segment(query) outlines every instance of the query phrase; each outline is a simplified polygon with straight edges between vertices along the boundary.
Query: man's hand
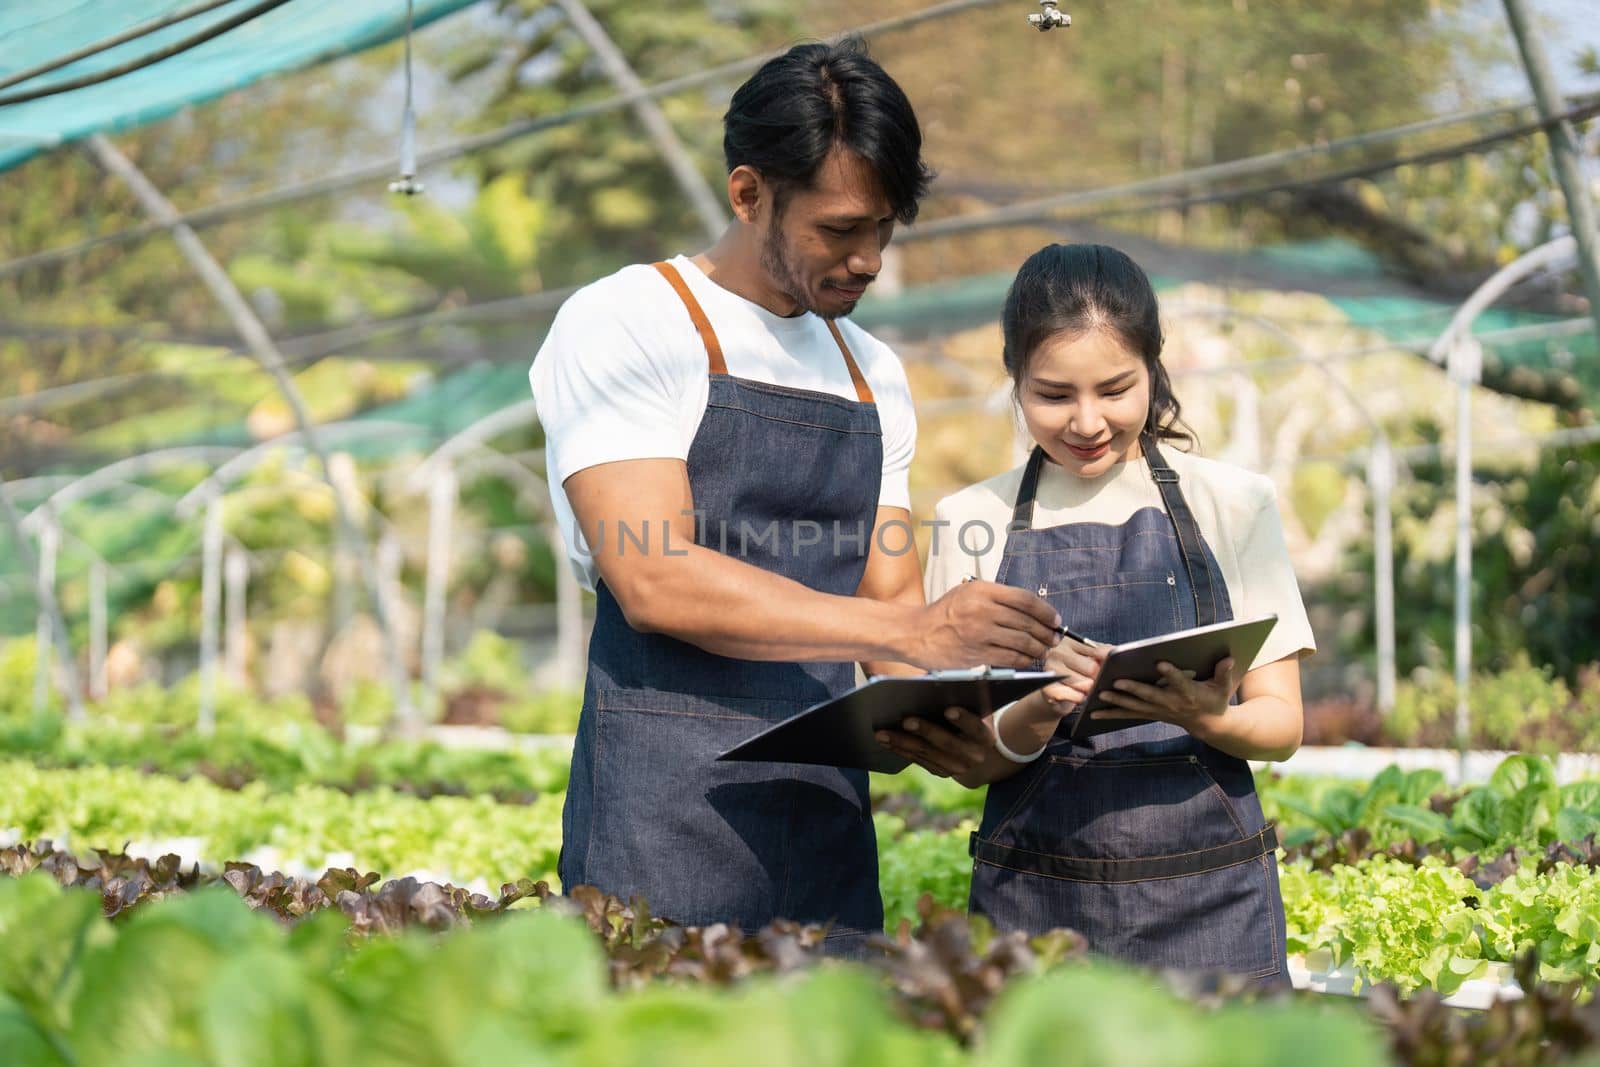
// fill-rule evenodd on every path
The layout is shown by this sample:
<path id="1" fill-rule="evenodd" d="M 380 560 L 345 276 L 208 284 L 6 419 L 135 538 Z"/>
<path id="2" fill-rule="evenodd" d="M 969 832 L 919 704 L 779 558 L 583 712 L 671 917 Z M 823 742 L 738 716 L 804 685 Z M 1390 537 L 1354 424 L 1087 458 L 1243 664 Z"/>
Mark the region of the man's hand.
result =
<path id="1" fill-rule="evenodd" d="M 912 716 L 903 719 L 901 730 L 880 730 L 874 735 L 880 744 L 940 777 L 958 777 L 976 769 L 993 749 L 993 736 L 987 720 L 961 707 L 950 707 L 945 710 L 945 723 Z"/>
<path id="2" fill-rule="evenodd" d="M 1053 628 L 1061 623 L 1059 614 L 1045 601 L 1027 590 L 985 581 L 962 582 L 920 612 L 921 630 L 913 663 L 930 670 L 987 665 L 1022 669 L 1043 658 L 1057 640 Z"/>

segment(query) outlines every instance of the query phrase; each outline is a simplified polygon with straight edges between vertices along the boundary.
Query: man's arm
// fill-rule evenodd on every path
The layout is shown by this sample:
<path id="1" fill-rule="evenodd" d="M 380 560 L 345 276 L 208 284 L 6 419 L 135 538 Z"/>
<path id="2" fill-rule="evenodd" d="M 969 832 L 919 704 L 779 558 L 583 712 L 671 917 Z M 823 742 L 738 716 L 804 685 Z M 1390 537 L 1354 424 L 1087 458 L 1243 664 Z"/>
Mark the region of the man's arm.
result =
<path id="1" fill-rule="evenodd" d="M 694 543 L 694 505 L 685 462 L 675 459 L 641 459 L 599 464 L 567 477 L 563 487 L 601 576 L 634 629 L 669 635 L 717 654 L 752 660 L 898 662 L 931 669 L 988 664 L 1022 667 L 1043 655 L 1052 641 L 1056 615 L 1046 602 L 1023 590 L 981 582 L 967 583 L 931 605 L 895 600 L 829 595 Z M 881 586 L 899 589 L 905 576 L 897 569 Z M 914 555 L 899 565 L 916 568 Z"/>
<path id="2" fill-rule="evenodd" d="M 911 534 L 910 513 L 906 509 L 880 506 L 877 510 L 866 569 L 856 593 L 857 597 L 921 608 L 926 605 L 921 569 Z M 861 662 L 862 670 L 871 676 L 921 674 L 923 669 L 909 663 L 879 660 Z M 903 537 L 898 536 L 891 524 L 902 524 L 906 532 Z M 895 552 L 904 542 L 905 550 Z"/>

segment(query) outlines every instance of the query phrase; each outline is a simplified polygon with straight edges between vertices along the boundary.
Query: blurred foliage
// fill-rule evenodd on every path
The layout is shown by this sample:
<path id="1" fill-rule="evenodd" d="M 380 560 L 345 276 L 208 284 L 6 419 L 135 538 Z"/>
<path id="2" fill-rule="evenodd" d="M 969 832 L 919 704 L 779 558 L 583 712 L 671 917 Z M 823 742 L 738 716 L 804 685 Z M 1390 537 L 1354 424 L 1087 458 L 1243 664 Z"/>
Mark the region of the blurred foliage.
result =
<path id="1" fill-rule="evenodd" d="M 1530 468 L 1477 473 L 1474 485 L 1472 603 L 1473 664 L 1494 673 L 1513 667 L 1521 654 L 1534 664 L 1545 664 L 1570 684 L 1584 667 L 1600 658 L 1600 493 L 1600 442 L 1576 447 L 1551 448 L 1538 454 Z M 1421 667 L 1448 673 L 1453 643 L 1454 565 L 1452 536 L 1455 520 L 1453 469 L 1437 461 L 1415 465 L 1394 495 L 1397 662 L 1402 673 Z M 1373 563 L 1370 534 L 1350 547 L 1342 577 L 1318 593 L 1357 621 L 1350 629 L 1348 645 L 1353 650 L 1374 648 L 1370 585 Z"/>
<path id="2" fill-rule="evenodd" d="M 550 286 L 582 283 L 631 262 L 650 260 L 705 240 L 692 209 L 631 110 L 619 109 L 517 140 L 472 158 L 471 164 L 492 189 L 495 178 L 514 176 L 539 200 L 561 206 L 549 216 L 545 243 L 537 250 L 541 272 Z M 499 0 L 495 28 L 451 58 L 451 73 L 457 80 L 488 79 L 495 85 L 489 102 L 476 119 L 485 130 L 590 104 L 618 93 L 586 46 L 554 5 L 538 0 Z M 775 0 L 706 4 L 676 0 L 643 6 L 623 0 L 591 0 L 587 5 L 646 85 L 787 44 L 800 28 L 801 10 Z M 659 106 L 722 203 L 725 173 L 721 152 L 721 114 L 738 79 L 661 99 Z"/>
<path id="3" fill-rule="evenodd" d="M 939 180 L 925 218 L 1064 189 L 1091 187 L 1372 130 L 1473 104 L 1484 65 L 1507 56 L 1503 43 L 1469 31 L 1456 0 L 1338 0 L 1316 5 L 1217 0 L 1089 7 L 1069 34 L 1031 34 L 1004 8 L 982 8 L 875 39 L 871 47 L 916 103 Z M 585 281 L 622 264 L 702 244 L 700 225 L 632 111 L 622 108 L 521 138 L 429 175 L 430 196 L 402 200 L 373 186 L 202 229 L 202 237 L 283 345 L 314 416 L 331 420 L 386 403 L 472 359 L 526 362 L 535 348 L 540 318 L 377 332 L 358 342 L 333 331 Z M 0 417 L 0 467 L 9 475 L 71 459 L 85 466 L 161 443 L 226 432 L 248 442 L 289 429 L 289 413 L 171 244 L 157 237 L 0 279 L 0 320 L 107 328 L 73 338 L 0 339 L 0 368 L 17 394 L 115 375 L 117 388 Z M 1411 168 L 1334 190 L 1123 219 L 1118 225 L 1175 241 L 1237 247 L 1347 233 L 1378 253 L 1388 268 L 1431 283 L 1488 266 L 1552 234 L 1565 214 L 1539 138 L 1456 163 Z M 392 101 L 398 45 L 259 85 L 118 138 L 118 143 L 182 209 L 214 203 L 393 153 Z M 500 0 L 418 35 L 425 133 L 495 128 L 599 102 L 617 91 L 557 6 L 540 0 Z M 879 18 L 925 10 L 918 1 L 796 4 L 596 1 L 588 6 L 648 84 Z M 323 617 L 340 590 L 329 551 L 331 506 L 325 490 L 275 464 L 254 475 L 227 509 L 228 534 L 262 560 L 250 583 L 254 636 L 277 620 Z M 115 635 L 135 634 L 150 652 L 193 640 L 198 630 L 198 566 L 174 567 L 197 547 L 198 525 L 173 523 L 146 501 L 107 496 L 72 516 L 69 528 L 109 559 L 150 561 L 115 575 L 110 593 Z M 558 564 L 541 529 L 543 504 L 488 473 L 463 481 L 450 609 L 488 627 L 510 606 L 550 599 Z M 60 151 L 7 173 L 0 203 L 0 259 L 58 246 L 145 221 L 135 198 L 76 151 Z M 1026 229 L 905 246 L 908 280 L 1011 267 L 1047 234 Z M 1519 572 L 1512 552 L 1498 599 L 1485 593 L 1486 641 L 1500 649 L 1520 645 L 1507 603 L 1542 627 L 1548 646 L 1591 614 L 1547 612 L 1538 568 Z M 712 188 L 722 187 L 720 116 L 737 77 L 662 99 L 659 104 Z M 922 452 L 970 481 L 989 458 L 1007 456 L 1010 426 L 988 419 L 974 448 L 971 416 L 926 420 Z M 425 531 L 424 502 L 370 469 L 360 484 L 401 535 L 407 591 L 420 589 Z M 1345 512 L 1338 480 L 1320 466 L 1294 476 L 1291 499 L 1307 538 L 1338 535 Z M 1448 597 L 1401 595 L 1402 606 L 1428 625 L 1404 626 L 1416 664 L 1436 661 Z M 63 547 L 61 595 L 77 643 L 85 637 L 87 558 Z M 1420 546 L 1410 567 L 1413 594 L 1441 573 Z M 1466 134 L 1423 133 L 1377 152 L 1417 151 Z M 1309 161 L 1291 174 L 1311 173 L 1375 157 L 1356 153 Z M 33 605 L 24 590 L 3 628 L 25 633 Z M 1553 512 L 1542 550 L 1583 525 Z M 1418 524 L 1436 501 L 1423 493 L 1413 503 Z M 1584 656 L 1552 661 L 1566 678 Z M 919 500 L 939 491 L 918 470 Z M 995 373 L 992 346 L 979 374 Z"/>
<path id="4" fill-rule="evenodd" d="M 517 642 L 490 631 L 478 631 L 463 650 L 441 662 L 438 678 L 444 722 L 459 725 L 498 725 L 517 733 L 571 735 L 576 729 L 582 698 L 578 691 L 542 688 L 523 662 L 523 649 Z M 198 723 L 200 682 L 197 672 L 168 687 L 149 680 L 111 688 L 105 697 L 88 705 L 89 716 L 96 723 L 142 729 L 185 730 Z M 42 710 L 36 711 L 33 700 L 37 654 L 33 637 L 0 641 L 0 728 L 37 732 L 48 740 L 58 734 L 65 705 L 54 685 Z M 305 693 L 295 692 L 269 698 L 221 680 L 216 693 L 215 721 L 222 730 L 272 730 L 286 726 L 314 726 L 320 716 Z M 358 678 L 341 695 L 337 707 L 328 711 L 325 721 L 343 726 L 388 727 L 394 715 L 393 693 L 382 680 Z M 449 714 L 461 703 L 488 713 L 473 721 Z M 420 708 L 422 695 L 420 683 L 412 683 L 411 698 Z M 944 788 L 945 804 L 965 798 L 956 796 Z M 932 781 L 924 788 L 938 793 L 940 784 Z"/>
<path id="5" fill-rule="evenodd" d="M 1508 665 L 1497 673 L 1475 672 L 1468 685 L 1470 716 L 1470 746 L 1477 748 L 1552 753 L 1563 751 L 1600 752 L 1600 669 L 1592 664 L 1578 671 L 1577 681 L 1571 686 L 1549 668 L 1533 664 L 1527 652 L 1519 648 L 1510 654 Z M 1453 676 L 1419 667 L 1411 679 L 1397 687 L 1395 708 L 1383 725 L 1385 733 L 1399 744 L 1428 747 L 1452 744 L 1455 737 L 1455 718 L 1458 695 Z"/>
<path id="6" fill-rule="evenodd" d="M 70 259 L 0 279 L 0 316 L 10 321 L 104 327 L 107 332 L 60 338 L 0 339 L 0 369 L 15 394 L 112 375 L 141 375 L 118 388 L 28 414 L 0 417 L 0 454 L 9 473 L 47 460 L 75 435 L 134 416 L 221 400 L 246 362 L 222 353 L 181 348 L 164 362 L 161 337 L 204 338 L 229 347 L 237 342 L 220 311 L 169 239 L 158 237 L 129 244 L 104 246 Z M 317 173 L 340 155 L 373 146 L 377 134 L 367 114 L 348 103 L 371 92 L 382 72 L 371 60 L 352 60 L 300 77 L 271 80 L 163 122 L 118 135 L 118 145 L 181 210 Z M 76 150 L 38 156 L 3 176 L 7 195 L 0 197 L 0 261 L 147 222 L 146 214 L 126 188 Z M 224 223 L 203 230 L 203 241 L 219 262 L 230 263 L 249 251 L 265 231 L 311 230 L 333 215 L 336 204 L 312 199 L 259 219 Z M 197 384 L 186 381 L 186 372 L 201 367 L 208 374 Z M 155 345 L 131 339 L 141 334 L 157 340 Z"/>

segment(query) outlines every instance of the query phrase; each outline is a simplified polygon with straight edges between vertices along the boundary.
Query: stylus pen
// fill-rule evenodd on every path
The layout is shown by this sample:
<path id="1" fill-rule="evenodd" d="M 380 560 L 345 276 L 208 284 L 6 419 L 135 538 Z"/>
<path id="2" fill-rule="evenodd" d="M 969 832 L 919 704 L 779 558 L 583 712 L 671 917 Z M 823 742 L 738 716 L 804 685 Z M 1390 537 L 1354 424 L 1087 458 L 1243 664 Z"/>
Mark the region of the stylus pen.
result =
<path id="1" fill-rule="evenodd" d="M 1060 636 L 1065 637 L 1086 645 L 1098 647 L 1099 643 L 1080 634 L 1064 626 L 1058 626 L 1053 628 L 1053 632 Z"/>

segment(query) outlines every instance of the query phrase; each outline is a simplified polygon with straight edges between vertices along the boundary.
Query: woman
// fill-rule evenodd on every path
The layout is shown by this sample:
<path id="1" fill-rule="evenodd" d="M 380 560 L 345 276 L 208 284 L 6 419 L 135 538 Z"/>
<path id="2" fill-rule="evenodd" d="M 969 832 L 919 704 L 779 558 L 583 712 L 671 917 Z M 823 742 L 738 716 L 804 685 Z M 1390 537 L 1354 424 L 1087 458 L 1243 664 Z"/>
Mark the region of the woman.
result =
<path id="1" fill-rule="evenodd" d="M 1298 657 L 1315 649 L 1286 549 L 1271 482 L 1246 470 L 1177 452 L 1168 442 L 1191 443 L 1160 357 L 1163 342 L 1155 294 L 1143 270 L 1116 249 L 1093 245 L 1051 245 L 1030 256 L 1013 283 L 1003 311 L 1004 361 L 1023 422 L 1036 444 L 1027 464 L 942 500 L 936 516 L 958 531 L 977 523 L 1005 533 L 988 552 L 972 556 L 957 543 L 931 555 L 927 579 L 930 598 L 971 577 L 1033 589 L 1094 646 L 1065 639 L 1045 661 L 1067 678 L 992 716 L 996 749 L 962 779 L 969 787 L 991 782 L 981 828 L 973 839 L 972 909 L 1005 928 L 1039 931 L 1064 925 L 1084 932 L 1093 950 L 1143 964 L 1248 975 L 1267 985 L 1287 985 L 1283 916 L 1271 828 L 1265 825 L 1247 760 L 1282 760 L 1298 747 L 1303 732 Z M 1279 619 L 1253 665 L 1223 660 L 1212 679 L 1186 677 L 1165 664 L 1161 686 L 1127 683 L 1111 698 L 1124 719 L 1150 720 L 1075 742 L 1056 730 L 1087 692 L 1108 645 L 1270 611 Z"/>

